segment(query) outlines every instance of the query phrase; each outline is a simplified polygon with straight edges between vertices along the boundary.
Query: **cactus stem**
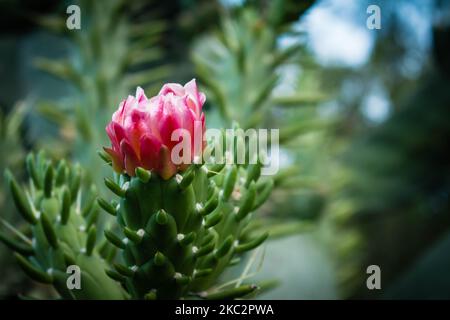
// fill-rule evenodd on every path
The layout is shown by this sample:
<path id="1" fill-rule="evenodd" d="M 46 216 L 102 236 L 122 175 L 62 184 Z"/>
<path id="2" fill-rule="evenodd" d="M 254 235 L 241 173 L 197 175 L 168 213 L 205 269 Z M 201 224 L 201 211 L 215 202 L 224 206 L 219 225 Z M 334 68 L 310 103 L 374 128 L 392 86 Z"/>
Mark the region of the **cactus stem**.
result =
<path id="1" fill-rule="evenodd" d="M 206 203 L 203 211 L 204 215 L 206 215 L 210 213 L 216 209 L 219 203 L 217 193 L 217 189 L 215 189 L 213 194 L 210 198 Z"/>
<path id="2" fill-rule="evenodd" d="M 261 206 L 268 198 L 269 197 L 274 186 L 274 184 L 273 180 L 268 180 L 261 184 L 258 184 L 258 194 L 255 200 L 252 210 L 255 210 Z"/>
<path id="3" fill-rule="evenodd" d="M 76 261 L 73 257 L 66 253 L 63 254 L 63 255 L 65 263 L 67 264 L 65 265 L 76 265 Z"/>
<path id="4" fill-rule="evenodd" d="M 117 272 L 113 270 L 108 270 L 110 269 L 106 270 L 105 269 L 105 273 L 112 279 L 123 283 L 126 281 L 126 278 Z"/>
<path id="5" fill-rule="evenodd" d="M 49 244 L 54 248 L 58 248 L 58 240 L 54 229 L 49 219 L 46 214 L 41 214 L 40 220 L 44 233 Z"/>
<path id="6" fill-rule="evenodd" d="M 86 222 L 87 226 L 87 230 L 88 229 L 95 223 L 96 223 L 98 217 L 99 211 L 97 207 L 94 207 L 94 208 L 91 213 L 88 217 Z"/>
<path id="7" fill-rule="evenodd" d="M 234 165 L 228 169 L 228 170 L 225 176 L 224 181 L 223 187 L 222 191 L 223 191 L 221 195 L 224 200 L 228 200 L 231 194 L 234 189 L 234 186 L 236 182 L 237 176 L 237 169 Z"/>
<path id="8" fill-rule="evenodd" d="M 196 234 L 193 232 L 188 233 L 190 234 L 185 235 L 181 234 L 177 235 L 177 240 L 179 241 L 182 246 L 187 246 L 193 242 L 194 242 L 195 238 L 196 238 Z M 182 235 L 181 240 L 178 236 L 181 235 Z"/>
<path id="9" fill-rule="evenodd" d="M 138 177 L 141 182 L 146 183 L 151 179 L 151 171 L 145 169 L 140 167 L 139 167 L 135 169 L 135 173 L 137 177 Z"/>
<path id="10" fill-rule="evenodd" d="M 249 164 L 247 171 L 247 178 L 245 182 L 245 186 L 247 189 L 250 185 L 252 181 L 256 181 L 260 176 L 261 172 L 261 164 L 259 163 L 255 163 L 257 164 Z"/>
<path id="11" fill-rule="evenodd" d="M 212 242 L 208 244 L 199 249 L 195 254 L 195 258 L 196 256 L 197 258 L 208 254 L 214 250 L 214 246 L 215 246 L 214 242 Z"/>
<path id="12" fill-rule="evenodd" d="M 133 277 L 135 273 L 132 269 L 120 264 L 116 263 L 113 264 L 113 265 L 116 271 L 120 274 L 126 277 Z"/>
<path id="13" fill-rule="evenodd" d="M 46 283 L 48 284 L 53 282 L 53 278 L 52 275 L 37 268 L 30 263 L 26 258 L 19 254 L 15 253 L 15 257 L 17 261 L 26 274 L 34 280 L 38 281 L 42 283 Z"/>
<path id="14" fill-rule="evenodd" d="M 35 160 L 33 154 L 29 153 L 26 159 L 27 172 L 28 171 L 30 175 L 34 185 L 36 188 L 40 189 L 42 188 L 42 184 L 37 170 L 36 171 Z"/>
<path id="15" fill-rule="evenodd" d="M 27 244 L 23 244 L 18 242 L 11 238 L 1 232 L 0 233 L 0 241 L 4 243 L 5 245 L 11 249 L 20 253 L 26 256 L 33 255 L 34 251 L 31 245 Z"/>
<path id="16" fill-rule="evenodd" d="M 90 228 L 86 242 L 86 255 L 91 256 L 92 253 L 96 242 L 97 230 L 94 225 L 94 227 Z"/>
<path id="17" fill-rule="evenodd" d="M 46 198 L 47 198 L 51 197 L 53 184 L 53 167 L 49 164 L 46 171 L 45 170 L 44 181 L 44 194 Z"/>
<path id="18" fill-rule="evenodd" d="M 214 175 L 220 174 L 223 168 L 224 168 L 226 164 L 224 161 L 223 163 L 217 164 L 215 164 L 208 168 L 204 167 L 206 170 L 207 176 L 210 177 Z"/>
<path id="19" fill-rule="evenodd" d="M 91 198 L 87 200 L 87 202 L 81 212 L 81 214 L 83 217 L 87 217 L 91 211 L 95 202 L 95 198 Z"/>
<path id="20" fill-rule="evenodd" d="M 220 247 L 216 250 L 214 255 L 215 255 L 216 258 L 220 258 L 226 255 L 232 247 L 233 245 L 233 236 L 231 235 L 227 237 Z"/>
<path id="21" fill-rule="evenodd" d="M 210 216 L 209 215 L 205 221 L 204 227 L 207 229 L 212 227 L 219 223 L 223 217 L 223 214 L 221 210 L 218 211 Z"/>
<path id="22" fill-rule="evenodd" d="M 58 165 L 58 166 L 56 170 L 55 184 L 58 186 L 59 186 L 65 183 L 67 173 L 67 169 L 66 162 L 63 160 L 61 160 Z"/>
<path id="23" fill-rule="evenodd" d="M 190 277 L 183 275 L 180 273 L 176 272 L 174 275 L 174 279 L 175 279 L 177 284 L 181 285 L 185 285 L 189 283 L 191 279 L 190 278 Z"/>
<path id="24" fill-rule="evenodd" d="M 183 176 L 177 174 L 176 177 L 177 182 L 181 190 L 185 190 L 192 182 L 195 176 L 195 166 L 190 166 L 186 171 Z M 181 180 L 180 178 L 181 176 Z"/>
<path id="25" fill-rule="evenodd" d="M 195 269 L 194 270 L 193 274 L 195 279 L 196 279 L 207 276 L 212 273 L 213 270 L 210 268 L 205 268 L 207 269 L 203 269 L 199 270 Z"/>
<path id="26" fill-rule="evenodd" d="M 68 188 L 67 187 L 63 187 L 62 196 L 62 202 L 60 218 L 61 224 L 65 225 L 68 222 L 70 214 L 71 201 L 70 192 Z"/>
<path id="27" fill-rule="evenodd" d="M 145 293 L 144 299 L 147 300 L 156 300 L 157 298 L 157 293 L 155 289 L 150 290 L 146 295 Z"/>
<path id="28" fill-rule="evenodd" d="M 203 238 L 202 243 L 201 241 L 201 246 L 207 245 L 209 243 L 214 239 L 214 235 L 210 233 L 211 234 L 209 234 Z"/>
<path id="29" fill-rule="evenodd" d="M 255 187 L 255 183 L 252 181 L 243 199 L 238 211 L 236 215 L 236 219 L 239 221 L 243 219 L 252 209 L 254 205 L 256 193 Z"/>
<path id="30" fill-rule="evenodd" d="M 18 237 L 23 241 L 28 244 L 32 246 L 33 244 L 31 240 L 24 234 L 19 230 L 5 220 L 1 218 L 0 219 L 0 220 L 4 226 Z"/>
<path id="31" fill-rule="evenodd" d="M 109 230 L 105 230 L 104 232 L 105 236 L 112 244 L 121 249 L 125 249 L 125 245 L 118 236 L 113 233 L 113 232 Z"/>
<path id="32" fill-rule="evenodd" d="M 9 170 L 7 170 L 6 173 L 7 178 L 9 181 L 9 186 L 16 206 L 21 214 L 22 214 L 23 218 L 33 225 L 37 223 L 37 219 L 35 215 L 28 199 L 24 194 L 22 190 Z"/>

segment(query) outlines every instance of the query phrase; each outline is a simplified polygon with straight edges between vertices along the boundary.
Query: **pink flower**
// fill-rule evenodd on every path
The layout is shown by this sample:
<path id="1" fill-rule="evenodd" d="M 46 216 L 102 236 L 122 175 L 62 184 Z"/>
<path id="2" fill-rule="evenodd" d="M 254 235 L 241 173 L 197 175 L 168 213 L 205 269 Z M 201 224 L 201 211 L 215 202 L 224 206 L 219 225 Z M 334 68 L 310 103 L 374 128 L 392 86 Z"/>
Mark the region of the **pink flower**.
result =
<path id="1" fill-rule="evenodd" d="M 184 129 L 190 136 L 192 149 L 189 158 L 191 163 L 199 152 L 195 146 L 195 132 L 201 132 L 200 153 L 204 148 L 203 137 L 205 130 L 205 117 L 201 110 L 205 100 L 205 95 L 198 91 L 196 83 L 194 79 L 183 86 L 179 84 L 171 83 L 164 85 L 157 96 L 148 99 L 141 87 L 137 88 L 135 97 L 130 96 L 120 104 L 119 109 L 113 114 L 111 122 L 107 125 L 106 130 L 111 142 L 111 148 L 103 148 L 111 157 L 114 170 L 120 173 L 125 172 L 131 176 L 135 176 L 135 168 L 140 167 L 155 171 L 164 179 L 169 179 L 179 170 L 185 169 L 189 163 L 175 164 L 171 157 L 171 150 L 184 138 L 182 137 L 177 141 L 172 141 L 172 133 L 177 129 Z"/>

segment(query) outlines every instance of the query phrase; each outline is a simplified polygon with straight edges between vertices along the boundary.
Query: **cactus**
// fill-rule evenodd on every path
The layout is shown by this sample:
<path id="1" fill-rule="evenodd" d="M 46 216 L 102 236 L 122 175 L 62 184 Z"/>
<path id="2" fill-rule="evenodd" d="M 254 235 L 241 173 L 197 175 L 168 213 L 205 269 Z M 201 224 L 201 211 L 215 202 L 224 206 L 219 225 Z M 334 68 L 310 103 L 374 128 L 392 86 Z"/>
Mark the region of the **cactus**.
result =
<path id="1" fill-rule="evenodd" d="M 259 163 L 251 165 L 219 164 L 210 165 L 193 164 L 185 171 L 165 180 L 153 172 L 140 167 L 136 168 L 135 175 L 131 177 L 125 173 L 117 175 L 115 179 L 105 179 L 106 186 L 121 199 L 117 207 L 100 198 L 98 203 L 105 211 L 116 217 L 116 224 L 113 228 L 119 231 L 105 230 L 105 237 L 122 252 L 122 260 L 107 272 L 110 277 L 122 283 L 133 298 L 142 299 L 174 299 L 194 295 L 204 298 L 236 298 L 248 295 L 256 290 L 257 286 L 249 285 L 217 292 L 213 287 L 218 278 L 227 267 L 234 264 L 241 254 L 257 247 L 268 237 L 266 232 L 250 239 L 247 226 L 251 219 L 251 213 L 261 205 L 269 195 L 273 184 L 271 180 L 259 180 L 261 167 Z"/>
<path id="2" fill-rule="evenodd" d="M 243 165 L 229 164 L 192 164 L 185 171 L 165 180 L 154 172 L 138 167 L 132 177 L 125 173 L 115 175 L 115 179 L 105 178 L 105 185 L 121 200 L 117 203 L 98 198 L 94 187 L 85 191 L 80 190 L 81 175 L 80 166 L 69 166 L 63 159 L 55 166 L 41 153 L 36 157 L 31 153 L 26 160 L 30 183 L 28 188 L 20 187 L 10 171 L 5 172 L 16 208 L 29 225 L 29 229 L 22 232 L 10 226 L 16 237 L 0 233 L 0 240 L 13 250 L 18 263 L 29 277 L 38 282 L 52 284 L 63 299 L 171 299 L 184 298 L 193 295 L 204 299 L 237 298 L 256 292 L 258 286 L 246 284 L 233 289 L 215 290 L 214 286 L 225 269 L 235 264 L 240 255 L 259 246 L 268 237 L 267 232 L 250 238 L 249 224 L 252 212 L 262 205 L 269 195 L 273 184 L 272 180 L 260 180 L 260 163 Z M 116 218 L 117 223 L 104 232 L 105 240 L 102 245 L 96 246 L 97 231 L 95 226 L 100 207 Z M 66 269 L 71 265 L 77 265 L 81 270 L 81 290 L 68 290 Z M 115 253 L 118 248 L 122 255 L 116 260 Z M 103 159 L 112 164 L 106 154 L 102 154 Z"/>
<path id="3" fill-rule="evenodd" d="M 0 232 L 0 240 L 14 251 L 18 264 L 30 278 L 41 283 L 52 284 L 61 297 L 67 299 L 120 299 L 126 297 L 125 291 L 115 282 L 108 278 L 104 272 L 108 264 L 99 253 L 100 249 L 95 246 L 97 233 L 95 225 L 99 213 L 99 209 L 95 202 L 96 196 L 95 188 L 84 192 L 84 197 L 80 188 L 81 176 L 80 168 L 68 166 L 63 159 L 55 168 L 42 153 L 36 157 L 32 154 L 28 155 L 26 161 L 28 173 L 30 177 L 30 186 L 26 188 L 21 188 L 9 170 L 5 173 L 16 206 L 21 215 L 29 224 L 28 230 L 22 232 L 10 226 L 11 230 L 18 236 L 15 238 Z M 81 271 L 81 289 L 68 290 L 67 281 L 69 274 L 65 272 L 70 265 L 77 265 Z M 103 245 L 104 254 L 111 253 L 110 247 Z"/>

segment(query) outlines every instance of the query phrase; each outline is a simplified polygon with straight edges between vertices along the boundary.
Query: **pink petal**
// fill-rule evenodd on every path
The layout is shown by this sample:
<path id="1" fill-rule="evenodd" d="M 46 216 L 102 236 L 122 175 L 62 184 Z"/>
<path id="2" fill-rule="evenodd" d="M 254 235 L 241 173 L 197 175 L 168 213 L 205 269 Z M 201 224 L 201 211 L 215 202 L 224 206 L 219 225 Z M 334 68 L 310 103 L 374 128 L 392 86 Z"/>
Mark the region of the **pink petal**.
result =
<path id="1" fill-rule="evenodd" d="M 149 118 L 151 133 L 160 140 L 161 140 L 161 136 L 159 130 L 159 125 L 162 119 L 164 111 L 164 102 L 163 98 L 158 96 L 159 97 L 154 97 L 150 99 L 150 103 L 149 112 L 150 115 Z"/>
<path id="2" fill-rule="evenodd" d="M 177 168 L 176 167 L 172 162 L 170 158 L 170 153 L 169 149 L 165 146 L 160 147 L 159 158 L 159 166 L 158 171 L 161 177 L 165 180 L 169 179 L 171 177 L 177 172 Z"/>
<path id="3" fill-rule="evenodd" d="M 111 144 L 115 150 L 119 150 L 120 148 L 120 146 L 115 134 L 114 128 L 114 122 L 110 122 L 106 127 L 106 131 L 109 138 L 111 142 Z"/>
<path id="4" fill-rule="evenodd" d="M 200 92 L 199 95 L 199 100 L 200 106 L 201 108 L 204 104 L 206 100 L 206 97 L 204 93 L 202 92 Z"/>
<path id="5" fill-rule="evenodd" d="M 138 102 L 139 103 L 144 102 L 142 101 L 147 101 L 147 98 L 144 91 L 141 87 L 137 87 L 136 94 L 136 99 Z"/>
<path id="6" fill-rule="evenodd" d="M 161 146 L 161 142 L 157 138 L 150 134 L 146 134 L 140 138 L 140 159 L 143 167 L 149 170 L 157 169 L 159 162 L 159 153 Z"/>
<path id="7" fill-rule="evenodd" d="M 193 109 L 198 116 L 199 116 L 202 109 L 202 107 L 206 99 L 205 95 L 203 93 L 199 93 L 195 79 L 193 79 L 184 85 L 184 87 L 186 91 L 186 102 L 189 107 Z"/>
<path id="8" fill-rule="evenodd" d="M 112 162 L 112 166 L 115 171 L 119 173 L 122 173 L 124 169 L 124 165 L 122 156 L 119 154 L 120 153 L 113 150 L 114 149 L 103 147 L 104 151 L 111 157 Z"/>
<path id="9" fill-rule="evenodd" d="M 194 123 L 196 119 L 196 116 L 193 110 L 189 108 L 184 108 L 183 115 L 183 128 L 184 128 L 190 132 L 191 136 L 192 139 L 193 137 L 194 127 Z"/>
<path id="10" fill-rule="evenodd" d="M 145 112 L 137 109 L 133 109 L 130 114 L 127 118 L 125 122 L 125 130 L 127 137 L 135 152 L 139 155 L 139 140 L 141 136 L 147 132 L 150 132 L 150 128 L 148 126 L 148 120 L 147 122 L 148 114 Z"/>
<path id="11" fill-rule="evenodd" d="M 172 93 L 177 96 L 183 96 L 185 93 L 185 88 L 179 84 L 175 83 L 170 83 L 163 85 L 163 86 L 158 95 L 167 95 L 168 93 Z"/>
<path id="12" fill-rule="evenodd" d="M 113 121 L 123 125 L 124 122 L 126 117 L 130 111 L 133 107 L 135 102 L 135 98 L 133 96 L 129 95 L 126 100 L 122 101 L 120 105 L 118 110 L 113 114 L 112 119 Z"/>
<path id="13" fill-rule="evenodd" d="M 112 122 L 112 128 L 118 145 L 120 146 L 121 141 L 126 138 L 126 133 L 123 127 L 119 124 L 115 122 Z"/>
<path id="14" fill-rule="evenodd" d="M 169 147 L 169 149 L 173 149 L 171 148 L 179 142 L 177 141 L 171 141 L 171 137 L 174 130 L 181 128 L 182 126 L 180 115 L 176 112 L 174 112 L 175 109 L 170 101 L 166 101 L 168 102 L 164 106 L 164 110 L 162 118 L 158 126 L 161 138 L 162 143 Z"/>
<path id="15" fill-rule="evenodd" d="M 197 98 L 198 94 L 198 90 L 197 86 L 196 81 L 197 80 L 193 79 L 192 80 L 185 84 L 184 87 L 186 91 L 186 94 L 191 95 Z"/>

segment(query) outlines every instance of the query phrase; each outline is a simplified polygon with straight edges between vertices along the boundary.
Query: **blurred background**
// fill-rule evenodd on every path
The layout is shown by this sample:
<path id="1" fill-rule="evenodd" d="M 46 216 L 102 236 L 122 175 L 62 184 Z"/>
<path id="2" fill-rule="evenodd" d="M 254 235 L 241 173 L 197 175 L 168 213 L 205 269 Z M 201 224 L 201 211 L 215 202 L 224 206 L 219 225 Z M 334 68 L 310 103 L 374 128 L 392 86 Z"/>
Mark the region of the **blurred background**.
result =
<path id="1" fill-rule="evenodd" d="M 194 77 L 208 98 L 205 107 L 208 127 L 229 127 L 236 120 L 245 128 L 280 128 L 281 169 L 275 177 L 275 189 L 269 201 L 258 213 L 258 225 L 271 231 L 271 237 L 265 246 L 229 272 L 223 278 L 247 277 L 277 280 L 277 285 L 259 296 L 266 299 L 449 299 L 450 293 L 450 1 L 428 0 L 369 1 L 335 0 L 175 0 L 171 1 L 113 0 L 80 1 L 44 0 L 0 0 L 0 171 L 9 168 L 23 178 L 24 158 L 28 151 L 43 149 L 56 160 L 63 157 L 84 165 L 87 179 L 97 184 L 102 193 L 102 179 L 108 172 L 95 152 L 106 144 L 105 125 L 123 97 L 134 92 L 137 85 L 144 87 L 147 96 L 156 95 L 164 82 L 187 82 Z M 13 298 L 25 293 L 46 298 L 48 289 L 29 281 L 15 263 L 9 250 L 0 243 L 0 298 Z M 7 231 L 12 223 L 20 229 L 21 221 L 15 211 L 2 175 L 0 186 L 0 230 Z M 81 10 L 81 30 L 69 30 L 66 26 L 67 6 L 77 4 Z M 369 290 L 366 285 L 368 265 L 378 265 L 381 270 L 381 290 Z M 381 29 L 370 29 L 366 26 L 368 5 L 378 5 L 381 11 Z"/>

